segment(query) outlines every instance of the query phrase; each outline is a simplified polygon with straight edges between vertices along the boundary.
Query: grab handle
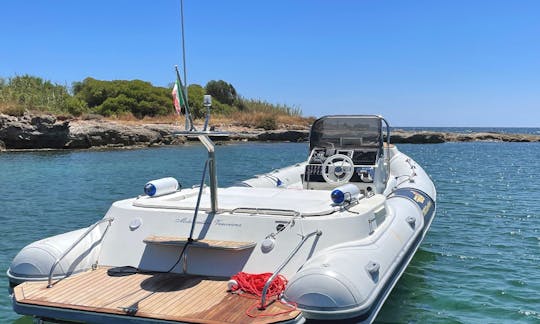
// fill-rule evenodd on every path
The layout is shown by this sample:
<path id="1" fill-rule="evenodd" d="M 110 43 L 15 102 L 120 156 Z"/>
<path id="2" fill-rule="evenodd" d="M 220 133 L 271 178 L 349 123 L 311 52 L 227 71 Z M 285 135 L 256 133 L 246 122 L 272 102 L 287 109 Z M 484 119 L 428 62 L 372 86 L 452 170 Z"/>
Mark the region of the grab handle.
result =
<path id="1" fill-rule="evenodd" d="M 308 238 L 314 235 L 318 236 L 322 235 L 322 230 L 317 230 L 304 236 L 295 248 L 286 259 L 267 280 L 263 289 L 261 297 L 261 304 L 259 308 L 261 310 L 265 309 L 266 296 L 270 285 L 277 276 L 282 270 L 290 261 L 299 250 Z"/>
<path id="2" fill-rule="evenodd" d="M 61 260 L 79 244 L 82 240 L 100 224 L 105 222 L 109 223 L 103 234 L 101 238 L 103 238 L 103 237 L 107 231 L 107 230 L 114 218 L 105 218 L 98 221 L 92 225 L 73 243 L 61 256 L 56 259 L 50 270 L 48 278 L 48 283 L 47 288 L 51 288 L 53 287 L 52 283 L 52 279 L 53 273 L 55 269 Z"/>

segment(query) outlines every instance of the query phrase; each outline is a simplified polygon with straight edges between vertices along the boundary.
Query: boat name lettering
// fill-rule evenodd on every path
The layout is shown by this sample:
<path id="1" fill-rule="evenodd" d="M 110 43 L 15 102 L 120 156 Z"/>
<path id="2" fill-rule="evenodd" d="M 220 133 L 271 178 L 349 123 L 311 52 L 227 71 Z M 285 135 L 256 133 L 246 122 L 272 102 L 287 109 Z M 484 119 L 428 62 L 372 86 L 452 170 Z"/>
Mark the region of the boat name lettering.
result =
<path id="1" fill-rule="evenodd" d="M 198 220 L 197 219 L 196 224 L 205 225 L 211 225 L 212 223 L 217 226 L 239 227 L 242 227 L 242 224 L 236 223 L 229 223 L 224 221 L 220 219 L 216 219 L 216 220 L 212 222 L 211 220 Z M 191 224 L 193 220 L 193 218 L 185 217 L 181 218 L 176 218 L 175 222 L 180 223 Z"/>
<path id="2" fill-rule="evenodd" d="M 183 218 L 178 218 L 177 217 L 176 222 L 183 223 L 191 224 L 193 220 L 192 218 L 185 217 Z M 206 225 L 210 225 L 211 223 L 212 222 L 204 221 L 197 220 L 196 223 L 197 224 Z"/>
<path id="3" fill-rule="evenodd" d="M 216 218 L 215 225 L 222 226 L 239 227 L 243 226 L 241 225 L 243 224 L 235 223 L 227 223 L 222 220 Z"/>

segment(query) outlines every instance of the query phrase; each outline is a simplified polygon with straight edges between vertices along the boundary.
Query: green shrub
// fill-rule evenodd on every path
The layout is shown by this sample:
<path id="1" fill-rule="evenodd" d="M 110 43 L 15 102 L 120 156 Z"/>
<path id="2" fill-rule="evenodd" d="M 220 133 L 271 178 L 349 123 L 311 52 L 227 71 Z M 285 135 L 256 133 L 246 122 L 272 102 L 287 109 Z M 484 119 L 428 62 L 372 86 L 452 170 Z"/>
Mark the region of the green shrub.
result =
<path id="1" fill-rule="evenodd" d="M 73 84 L 73 91 L 76 97 L 87 103 L 90 110 L 107 116 L 122 114 L 128 112 L 132 113 L 135 117 L 140 118 L 147 116 L 167 115 L 171 113 L 172 109 L 172 101 L 170 89 L 159 87 L 154 87 L 151 83 L 139 80 L 128 81 L 124 80 L 102 81 L 91 78 L 87 78 L 81 82 L 77 82 Z"/>
<path id="2" fill-rule="evenodd" d="M 85 113 L 89 111 L 86 102 L 85 102 L 79 98 L 70 96 L 69 96 L 64 100 L 64 105 L 62 110 L 67 112 L 72 115 L 78 117 Z"/>
<path id="3" fill-rule="evenodd" d="M 256 127 L 259 128 L 261 128 L 267 130 L 273 130 L 277 129 L 277 120 L 275 116 L 266 116 L 268 117 L 264 117 L 257 123 Z"/>
<path id="4" fill-rule="evenodd" d="M 135 99 L 129 98 L 123 94 L 121 94 L 115 97 L 110 97 L 106 99 L 103 103 L 96 108 L 97 112 L 105 116 L 119 115 L 122 114 L 133 111 L 137 103 Z"/>
<path id="5" fill-rule="evenodd" d="M 193 84 L 188 87 L 188 103 L 190 108 L 190 112 L 193 118 L 197 119 L 198 118 L 203 118 L 205 115 L 205 109 L 203 105 L 203 98 L 205 94 L 205 90 L 201 85 Z"/>
<path id="6" fill-rule="evenodd" d="M 207 83 L 205 87 L 206 93 L 210 95 L 215 99 L 221 103 L 229 105 L 233 105 L 238 98 L 236 90 L 231 84 L 226 82 L 222 80 L 216 81 L 217 80 L 212 80 Z"/>
<path id="7" fill-rule="evenodd" d="M 104 116 L 132 116 L 139 118 L 170 115 L 174 110 L 171 94 L 172 84 L 169 88 L 153 86 L 150 82 L 138 80 L 122 80 L 104 81 L 91 78 L 87 78 L 80 82 L 74 82 L 70 90 L 67 86 L 56 84 L 38 77 L 25 75 L 8 78 L 0 78 L 0 112 L 16 115 L 22 115 L 26 111 L 36 111 L 53 113 L 59 115 L 65 114 L 78 117 L 90 114 L 100 114 Z M 190 85 L 188 89 L 188 99 L 193 118 L 198 119 L 205 118 L 206 110 L 202 103 L 204 95 L 209 93 L 213 98 L 212 114 L 216 115 L 233 116 L 238 112 L 245 113 L 252 125 L 267 129 L 277 129 L 277 120 L 283 122 L 283 116 L 301 117 L 301 109 L 279 104 L 273 104 L 260 100 L 242 98 L 236 91 L 232 84 L 222 80 L 211 80 L 205 87 L 195 84 Z M 261 119 L 260 116 L 272 116 Z"/>

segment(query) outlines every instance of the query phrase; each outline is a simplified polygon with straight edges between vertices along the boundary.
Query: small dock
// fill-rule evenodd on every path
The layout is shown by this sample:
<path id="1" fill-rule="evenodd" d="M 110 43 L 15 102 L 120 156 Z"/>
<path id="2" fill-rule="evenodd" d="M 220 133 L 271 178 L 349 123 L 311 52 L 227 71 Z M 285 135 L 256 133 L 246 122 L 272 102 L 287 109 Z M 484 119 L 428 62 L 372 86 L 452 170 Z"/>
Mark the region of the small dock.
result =
<path id="1" fill-rule="evenodd" d="M 51 315 L 62 310 L 79 311 L 91 318 L 105 318 L 109 315 L 133 320 L 137 318 L 177 322 L 200 323 L 272 323 L 292 320 L 299 316 L 300 312 L 278 302 L 273 303 L 262 312 L 254 306 L 258 300 L 227 292 L 227 279 L 166 273 L 139 273 L 121 277 L 112 277 L 107 274 L 107 268 L 98 268 L 55 282 L 53 288 L 47 288 L 47 282 L 26 282 L 14 288 L 14 300 L 22 309 L 26 306 L 40 307 Z M 245 312 L 251 308 L 250 314 L 260 317 L 250 318 Z M 267 315 L 282 313 L 273 317 Z"/>

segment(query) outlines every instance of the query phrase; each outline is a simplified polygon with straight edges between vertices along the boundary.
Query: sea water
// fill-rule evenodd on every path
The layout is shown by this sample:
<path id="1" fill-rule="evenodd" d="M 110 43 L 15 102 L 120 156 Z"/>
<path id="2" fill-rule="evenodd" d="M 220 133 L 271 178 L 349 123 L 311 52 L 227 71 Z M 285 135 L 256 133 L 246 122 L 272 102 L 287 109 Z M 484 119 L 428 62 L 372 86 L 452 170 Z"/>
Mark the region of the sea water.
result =
<path id="1" fill-rule="evenodd" d="M 438 191 L 436 217 L 423 243 L 378 315 L 377 322 L 450 323 L 540 323 L 540 184 L 539 180 L 540 158 L 540 143 L 445 143 L 426 145 L 398 145 L 399 149 L 410 156 L 423 166 L 433 179 Z M 200 182 L 206 152 L 200 144 L 183 146 L 128 150 L 94 151 L 63 151 L 8 153 L 0 153 L 0 292 L 0 323 L 31 323 L 31 317 L 22 317 L 12 311 L 5 272 L 16 253 L 27 244 L 43 238 L 90 225 L 102 217 L 113 201 L 142 194 L 145 183 L 149 180 L 170 176 L 179 180 L 185 188 Z M 219 186 L 227 186 L 244 179 L 307 159 L 307 143 L 240 143 L 216 146 Z"/>

